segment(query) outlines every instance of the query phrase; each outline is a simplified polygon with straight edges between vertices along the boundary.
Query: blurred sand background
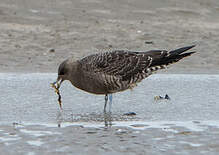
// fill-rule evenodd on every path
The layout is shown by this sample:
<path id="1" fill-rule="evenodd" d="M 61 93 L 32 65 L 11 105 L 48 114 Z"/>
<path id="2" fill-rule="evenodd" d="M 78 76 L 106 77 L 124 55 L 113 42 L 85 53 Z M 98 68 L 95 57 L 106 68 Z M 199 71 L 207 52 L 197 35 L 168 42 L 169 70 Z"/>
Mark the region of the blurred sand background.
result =
<path id="1" fill-rule="evenodd" d="M 57 72 L 58 65 L 64 60 L 72 55 L 78 58 L 85 56 L 92 53 L 115 49 L 125 49 L 143 51 L 154 49 L 164 49 L 169 50 L 184 46 L 195 44 L 197 45 L 194 50 L 199 52 L 191 57 L 190 57 L 171 67 L 166 73 L 219 73 L 219 1 L 217 0 L 152 0 L 50 0 L 0 0 L 0 72 Z"/>

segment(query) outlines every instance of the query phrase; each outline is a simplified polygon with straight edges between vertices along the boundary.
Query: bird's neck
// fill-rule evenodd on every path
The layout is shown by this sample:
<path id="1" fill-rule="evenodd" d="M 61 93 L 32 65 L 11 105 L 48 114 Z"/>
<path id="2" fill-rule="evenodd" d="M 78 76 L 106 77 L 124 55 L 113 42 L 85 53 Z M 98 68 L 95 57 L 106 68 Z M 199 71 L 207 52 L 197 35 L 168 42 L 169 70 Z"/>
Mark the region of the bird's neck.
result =
<path id="1" fill-rule="evenodd" d="M 75 87 L 80 87 L 81 83 L 82 72 L 81 71 L 79 66 L 80 64 L 76 62 L 71 66 L 75 66 L 71 68 L 71 71 L 69 75 L 67 76 L 69 76 L 68 79 Z"/>

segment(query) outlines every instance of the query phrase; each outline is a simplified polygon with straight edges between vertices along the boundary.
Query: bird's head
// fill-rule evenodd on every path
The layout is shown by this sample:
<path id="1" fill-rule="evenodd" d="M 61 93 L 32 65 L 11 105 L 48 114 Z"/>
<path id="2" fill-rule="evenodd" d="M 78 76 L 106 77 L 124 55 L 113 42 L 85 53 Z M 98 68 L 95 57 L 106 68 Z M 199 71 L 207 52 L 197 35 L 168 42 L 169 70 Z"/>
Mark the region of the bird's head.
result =
<path id="1" fill-rule="evenodd" d="M 58 76 L 56 81 L 52 83 L 51 84 L 51 88 L 52 86 L 55 90 L 55 91 L 59 97 L 58 99 L 58 103 L 59 103 L 61 110 L 62 108 L 61 99 L 61 95 L 59 91 L 59 89 L 61 85 L 62 82 L 68 78 L 69 70 L 69 65 L 67 65 L 67 60 L 63 62 L 62 62 L 59 67 L 58 70 Z"/>
<path id="2" fill-rule="evenodd" d="M 66 80 L 70 80 L 71 79 L 71 75 L 72 75 L 76 67 L 76 62 L 74 61 L 71 60 L 73 59 L 68 59 L 64 61 L 59 65 L 58 72 L 58 76 L 56 82 L 53 83 L 58 85 L 57 86 L 59 85 L 60 86 L 62 82 Z"/>
<path id="3" fill-rule="evenodd" d="M 61 85 L 62 82 L 68 79 L 69 74 L 70 70 L 69 66 L 67 62 L 67 60 L 63 61 L 59 66 L 58 71 L 58 75 L 57 79 L 55 83 L 57 83 L 57 85 Z"/>
<path id="4" fill-rule="evenodd" d="M 74 57 L 70 58 L 64 61 L 59 65 L 58 72 L 58 76 L 56 81 L 52 83 L 51 82 L 51 87 L 53 87 L 54 88 L 56 93 L 59 97 L 58 98 L 58 102 L 60 106 L 61 110 L 62 108 L 61 99 L 61 95 L 59 91 L 59 89 L 63 81 L 68 80 L 72 81 L 72 77 L 74 77 L 74 75 L 77 71 L 78 65 L 80 64 L 79 62 L 74 60 L 73 58 Z"/>
<path id="5" fill-rule="evenodd" d="M 67 61 L 62 62 L 59 66 L 58 71 L 58 75 L 57 82 L 61 81 L 62 82 L 67 79 L 69 72 L 69 68 L 67 64 Z"/>

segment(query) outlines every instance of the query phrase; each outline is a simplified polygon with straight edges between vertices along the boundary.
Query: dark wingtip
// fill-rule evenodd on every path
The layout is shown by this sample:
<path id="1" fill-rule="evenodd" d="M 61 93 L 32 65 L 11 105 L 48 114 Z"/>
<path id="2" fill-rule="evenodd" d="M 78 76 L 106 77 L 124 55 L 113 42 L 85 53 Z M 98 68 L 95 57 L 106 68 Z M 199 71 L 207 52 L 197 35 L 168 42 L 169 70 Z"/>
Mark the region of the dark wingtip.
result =
<path id="1" fill-rule="evenodd" d="M 196 46 L 197 45 L 190 45 L 192 46 L 188 46 L 184 47 L 171 51 L 170 50 L 170 54 L 180 54 Z"/>
<path id="2" fill-rule="evenodd" d="M 194 52 L 189 52 L 192 54 L 196 53 L 196 51 L 192 51 Z"/>
<path id="3" fill-rule="evenodd" d="M 190 56 L 195 53 L 197 52 L 186 52 L 188 53 L 184 53 L 180 55 L 177 55 L 181 58 L 185 58 L 184 57 Z"/>
<path id="4" fill-rule="evenodd" d="M 188 50 L 196 46 L 197 45 L 192 45 L 184 48 L 188 48 L 185 50 Z"/>

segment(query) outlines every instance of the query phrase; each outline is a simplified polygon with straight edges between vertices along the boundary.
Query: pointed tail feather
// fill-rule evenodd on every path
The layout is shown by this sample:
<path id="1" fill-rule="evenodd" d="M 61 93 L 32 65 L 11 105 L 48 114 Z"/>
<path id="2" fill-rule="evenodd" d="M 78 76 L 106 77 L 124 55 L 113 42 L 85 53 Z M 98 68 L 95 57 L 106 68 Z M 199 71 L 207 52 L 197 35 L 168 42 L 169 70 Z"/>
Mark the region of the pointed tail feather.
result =
<path id="1" fill-rule="evenodd" d="M 157 58 L 159 59 L 154 59 L 154 60 L 151 65 L 150 67 L 156 68 L 156 66 L 161 66 L 158 68 L 162 69 L 166 67 L 167 65 L 177 62 L 185 57 L 189 56 L 195 53 L 196 52 L 192 52 L 182 53 L 194 47 L 196 46 L 194 45 L 190 46 L 185 47 L 170 51 L 171 52 L 167 52 L 167 55 L 163 57 Z"/>
<path id="2" fill-rule="evenodd" d="M 193 45 L 191 46 L 183 47 L 169 52 L 170 55 L 178 55 L 196 46 L 197 45 Z"/>
<path id="3" fill-rule="evenodd" d="M 173 55 L 169 57 L 170 58 L 166 60 L 166 65 L 177 62 L 178 61 L 181 59 L 182 59 L 195 53 L 196 52 L 188 52 L 186 53 L 185 53 L 178 55 L 173 56 Z"/>
<path id="4" fill-rule="evenodd" d="M 196 52 L 191 52 L 183 53 L 186 51 L 196 46 L 194 45 L 191 46 L 184 47 L 174 50 L 170 51 L 168 56 L 165 58 L 164 59 L 164 63 L 166 60 L 167 65 L 171 63 L 174 63 L 185 57 L 192 55 L 192 54 Z"/>

